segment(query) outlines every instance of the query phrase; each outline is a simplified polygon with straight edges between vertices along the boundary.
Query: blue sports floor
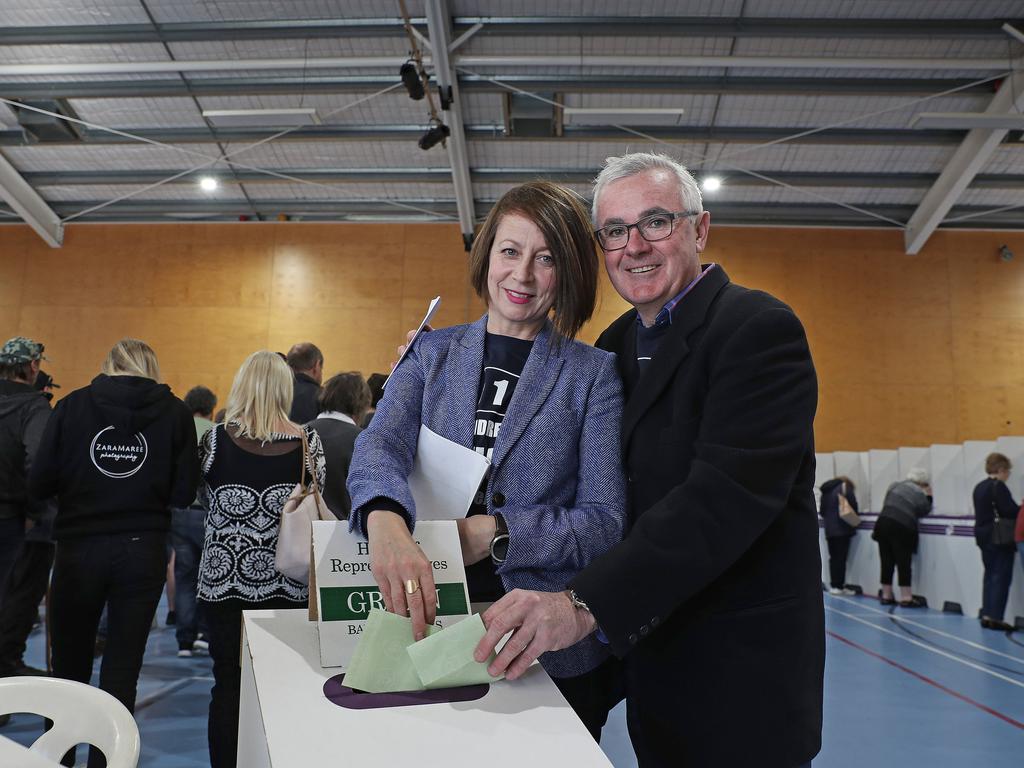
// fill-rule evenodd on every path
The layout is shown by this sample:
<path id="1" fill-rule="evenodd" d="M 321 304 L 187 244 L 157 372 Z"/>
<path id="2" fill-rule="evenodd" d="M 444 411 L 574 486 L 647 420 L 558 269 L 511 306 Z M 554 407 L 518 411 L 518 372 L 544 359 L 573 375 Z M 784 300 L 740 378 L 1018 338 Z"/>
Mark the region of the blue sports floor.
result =
<path id="1" fill-rule="evenodd" d="M 874 599 L 825 596 L 827 636 L 824 747 L 812 764 L 817 768 L 960 768 L 964 766 L 1021 765 L 1024 760 L 1024 631 L 1010 636 L 981 629 L 976 620 L 922 609 L 884 609 Z M 138 719 L 142 737 L 141 768 L 190 768 L 208 765 L 206 749 L 206 711 L 212 679 L 208 657 L 177 658 L 173 629 L 162 626 L 166 607 L 160 606 L 160 626 L 152 631 L 139 689 Z M 606 728 L 602 746 L 617 768 L 636 766 L 625 728 L 624 705 L 619 705 Z M 17 714 L 0 734 L 28 744 L 41 732 L 41 720 Z M 26 663 L 43 667 L 43 636 L 38 629 L 32 637 Z"/>

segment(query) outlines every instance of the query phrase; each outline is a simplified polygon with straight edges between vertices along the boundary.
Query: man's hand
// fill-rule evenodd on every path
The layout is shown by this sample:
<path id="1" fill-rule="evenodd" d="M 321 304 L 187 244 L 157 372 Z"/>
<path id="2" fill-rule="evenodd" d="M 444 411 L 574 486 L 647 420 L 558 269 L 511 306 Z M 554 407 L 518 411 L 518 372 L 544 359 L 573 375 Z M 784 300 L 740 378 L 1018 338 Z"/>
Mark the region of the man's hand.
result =
<path id="1" fill-rule="evenodd" d="M 490 555 L 490 543 L 494 537 L 496 529 L 496 521 L 492 515 L 478 514 L 456 520 L 457 524 L 464 563 L 467 566 L 477 563 Z"/>
<path id="2" fill-rule="evenodd" d="M 414 640 L 425 638 L 425 624 L 434 624 L 437 601 L 431 563 L 413 539 L 402 517 L 394 512 L 383 510 L 376 510 L 369 513 L 366 524 L 369 544 L 371 571 L 381 591 L 386 610 L 401 616 L 408 615 L 412 622 Z M 412 593 L 407 593 L 406 584 L 410 579 L 419 585 Z"/>
<path id="3" fill-rule="evenodd" d="M 590 612 L 574 606 L 567 592 L 551 593 L 516 589 L 507 594 L 489 608 L 482 616 L 487 632 L 476 648 L 474 657 L 477 662 L 485 661 L 501 639 L 510 632 L 514 633 L 488 668 L 488 674 L 496 677 L 504 672 L 507 679 L 516 680 L 544 652 L 563 649 L 581 640 L 596 629 L 596 621 Z"/>

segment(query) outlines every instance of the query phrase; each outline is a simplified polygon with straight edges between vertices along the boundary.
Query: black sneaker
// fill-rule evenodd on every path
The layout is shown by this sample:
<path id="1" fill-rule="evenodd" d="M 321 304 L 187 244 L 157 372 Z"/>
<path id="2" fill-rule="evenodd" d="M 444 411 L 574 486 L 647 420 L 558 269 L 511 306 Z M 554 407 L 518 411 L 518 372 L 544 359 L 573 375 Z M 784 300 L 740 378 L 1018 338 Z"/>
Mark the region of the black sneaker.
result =
<path id="1" fill-rule="evenodd" d="M 46 670 L 32 667 L 22 663 L 11 672 L 11 676 L 49 676 L 50 673 Z"/>

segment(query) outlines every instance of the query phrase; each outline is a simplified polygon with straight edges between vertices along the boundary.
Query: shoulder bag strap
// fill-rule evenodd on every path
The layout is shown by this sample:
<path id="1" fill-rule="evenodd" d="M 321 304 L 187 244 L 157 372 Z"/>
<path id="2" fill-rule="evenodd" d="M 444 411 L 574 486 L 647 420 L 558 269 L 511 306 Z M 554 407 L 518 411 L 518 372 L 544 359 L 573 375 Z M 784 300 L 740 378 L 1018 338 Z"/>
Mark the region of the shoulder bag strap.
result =
<path id="1" fill-rule="evenodd" d="M 998 486 L 998 480 L 993 478 L 991 488 L 991 502 L 993 514 L 996 521 L 1000 520 L 1001 518 L 998 511 L 996 500 L 996 494 Z"/>

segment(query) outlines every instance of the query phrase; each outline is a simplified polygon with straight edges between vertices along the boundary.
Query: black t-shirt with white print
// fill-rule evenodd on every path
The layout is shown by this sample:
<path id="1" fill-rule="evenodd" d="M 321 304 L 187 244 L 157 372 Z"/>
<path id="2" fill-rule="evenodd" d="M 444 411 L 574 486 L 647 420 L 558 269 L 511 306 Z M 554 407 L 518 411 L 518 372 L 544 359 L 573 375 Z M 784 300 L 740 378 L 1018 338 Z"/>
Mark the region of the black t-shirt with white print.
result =
<path id="1" fill-rule="evenodd" d="M 487 333 L 486 338 L 480 387 L 475 418 L 472 448 L 491 460 L 500 428 L 533 345 L 533 341 Z M 479 562 L 466 568 L 467 582 L 471 600 L 475 602 L 498 600 L 504 593 L 504 588 L 496 573 L 493 562 L 487 557 Z M 467 515 L 487 514 L 485 478 Z"/>

